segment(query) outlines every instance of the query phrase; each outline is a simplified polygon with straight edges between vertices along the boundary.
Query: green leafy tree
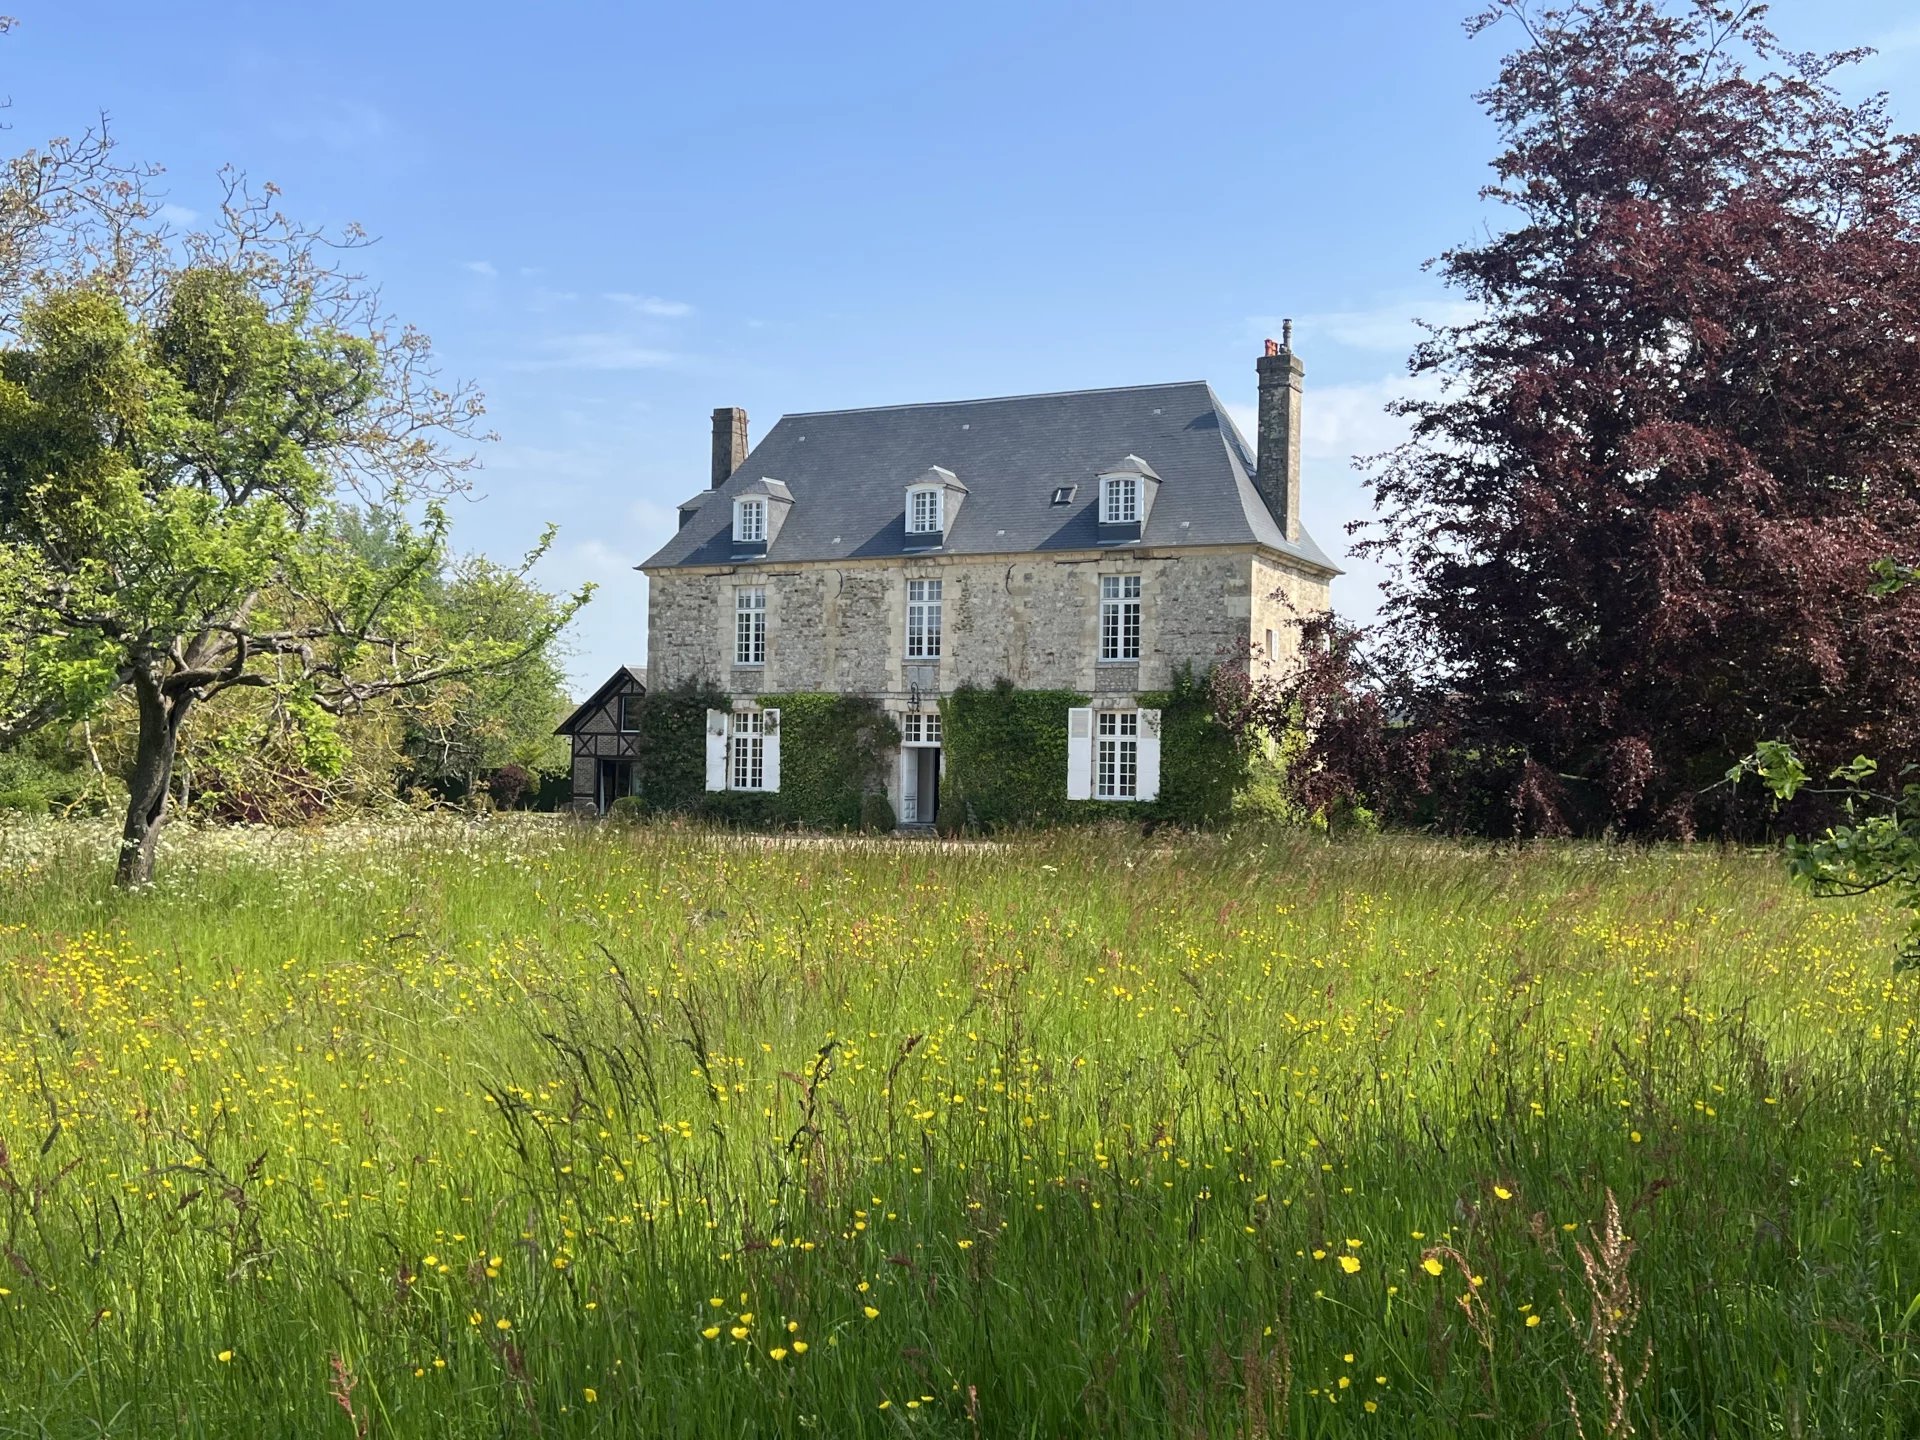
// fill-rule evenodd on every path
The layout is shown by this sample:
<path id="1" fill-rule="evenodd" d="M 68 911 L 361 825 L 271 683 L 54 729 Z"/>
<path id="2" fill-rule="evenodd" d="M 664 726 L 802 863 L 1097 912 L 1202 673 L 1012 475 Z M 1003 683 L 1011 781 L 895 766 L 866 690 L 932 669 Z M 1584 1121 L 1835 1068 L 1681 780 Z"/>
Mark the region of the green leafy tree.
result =
<path id="1" fill-rule="evenodd" d="M 1791 872 L 1822 896 L 1855 896 L 1884 890 L 1913 915 L 1895 963 L 1901 968 L 1920 967 L 1920 765 L 1905 765 L 1891 784 L 1884 784 L 1876 761 L 1862 755 L 1830 772 L 1823 792 L 1839 800 L 1848 822 L 1832 826 L 1815 839 L 1788 841 L 1788 862 Z M 1810 776 L 1792 744 L 1770 740 L 1728 772 L 1735 784 L 1746 775 L 1756 776 L 1781 803 L 1789 802 L 1810 786 Z M 1874 593 L 1883 598 L 1920 583 L 1920 567 L 1887 559 L 1875 565 Z"/>
<path id="2" fill-rule="evenodd" d="M 217 233 L 187 238 L 183 263 L 125 272 L 98 269 L 77 283 L 37 281 L 0 362 L 0 740 L 90 713 L 118 691 L 132 694 L 139 721 L 117 879 L 124 885 L 150 880 L 182 730 L 194 710 L 235 689 L 267 690 L 318 773 L 342 763 L 335 717 L 372 699 L 525 665 L 549 646 L 584 598 L 529 601 L 538 616 L 509 639 L 437 623 L 429 589 L 446 564 L 446 520 L 438 498 L 461 487 L 470 458 L 452 443 L 473 437 L 479 397 L 433 384 L 425 337 L 387 326 L 355 279 L 330 266 L 320 240 L 235 187 Z M 422 503 L 422 523 L 395 526 L 385 554 L 370 558 L 356 543 L 355 507 L 372 497 L 392 508 Z"/>
<path id="3" fill-rule="evenodd" d="M 532 580 L 525 565 L 505 566 L 478 555 L 461 557 L 426 587 L 431 626 L 444 647 L 496 644 L 527 651 L 524 662 L 511 667 L 475 671 L 429 686 L 406 704 L 404 749 L 414 781 L 461 794 L 471 793 L 487 777 L 511 765 L 531 774 L 557 772 L 571 763 L 569 743 L 553 731 L 570 708 L 561 646 L 535 643 L 547 630 L 550 606 L 546 594 Z"/>

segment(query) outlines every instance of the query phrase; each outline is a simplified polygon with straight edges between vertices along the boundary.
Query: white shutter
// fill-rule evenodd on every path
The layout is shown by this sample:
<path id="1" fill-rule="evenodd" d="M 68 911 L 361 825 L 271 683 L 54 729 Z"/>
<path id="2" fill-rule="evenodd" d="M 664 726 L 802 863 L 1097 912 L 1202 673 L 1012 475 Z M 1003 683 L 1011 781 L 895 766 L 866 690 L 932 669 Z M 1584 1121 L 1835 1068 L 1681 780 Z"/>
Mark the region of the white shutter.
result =
<path id="1" fill-rule="evenodd" d="M 724 791 L 727 787 L 728 739 L 729 717 L 728 712 L 708 709 L 706 716 L 705 788 L 709 791 Z"/>
<path id="2" fill-rule="evenodd" d="M 917 793 L 918 765 L 918 749 L 902 745 L 900 752 L 900 799 L 899 818 L 902 823 L 918 823 L 918 797 Z"/>
<path id="3" fill-rule="evenodd" d="M 1157 799 L 1160 786 L 1161 758 L 1161 711 L 1154 709 L 1140 709 L 1138 713 L 1137 798 L 1143 802 Z"/>
<path id="4" fill-rule="evenodd" d="M 1070 708 L 1068 713 L 1067 772 L 1067 796 L 1069 800 L 1085 800 L 1091 798 L 1093 762 L 1093 712 L 1091 708 Z"/>
<path id="5" fill-rule="evenodd" d="M 776 708 L 762 709 L 763 745 L 763 788 L 770 792 L 778 792 L 780 784 L 780 710 Z"/>

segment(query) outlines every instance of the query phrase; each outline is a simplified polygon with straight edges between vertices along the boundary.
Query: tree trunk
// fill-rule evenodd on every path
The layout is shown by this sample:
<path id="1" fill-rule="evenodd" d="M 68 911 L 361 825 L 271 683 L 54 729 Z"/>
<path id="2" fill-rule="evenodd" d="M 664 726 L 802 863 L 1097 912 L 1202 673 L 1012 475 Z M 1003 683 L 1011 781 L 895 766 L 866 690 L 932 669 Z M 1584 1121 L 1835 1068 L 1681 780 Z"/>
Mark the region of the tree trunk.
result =
<path id="1" fill-rule="evenodd" d="M 133 682 L 140 716 L 135 764 L 129 784 L 130 794 L 115 878 L 117 886 L 129 888 L 148 883 L 152 877 L 157 841 L 165 819 L 179 732 L 193 701 L 191 695 L 169 699 L 151 677 L 140 676 Z"/>

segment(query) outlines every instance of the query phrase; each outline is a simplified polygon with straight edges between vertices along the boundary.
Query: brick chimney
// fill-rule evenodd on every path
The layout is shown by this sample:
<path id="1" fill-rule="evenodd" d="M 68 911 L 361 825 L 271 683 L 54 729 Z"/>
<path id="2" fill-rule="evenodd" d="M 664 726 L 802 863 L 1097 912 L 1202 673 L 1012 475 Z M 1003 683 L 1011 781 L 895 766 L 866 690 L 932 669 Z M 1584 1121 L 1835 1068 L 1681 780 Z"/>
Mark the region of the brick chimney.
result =
<path id="1" fill-rule="evenodd" d="M 1301 402 L 1304 365 L 1291 351 L 1291 320 L 1283 322 L 1283 341 L 1266 340 L 1266 353 L 1257 360 L 1258 385 L 1257 456 L 1256 487 L 1289 541 L 1297 541 L 1300 535 L 1299 502 L 1301 458 Z"/>
<path id="2" fill-rule="evenodd" d="M 748 422 L 746 410 L 736 407 L 721 407 L 714 410 L 712 416 L 712 461 L 711 486 L 717 490 L 743 465 L 748 452 Z"/>

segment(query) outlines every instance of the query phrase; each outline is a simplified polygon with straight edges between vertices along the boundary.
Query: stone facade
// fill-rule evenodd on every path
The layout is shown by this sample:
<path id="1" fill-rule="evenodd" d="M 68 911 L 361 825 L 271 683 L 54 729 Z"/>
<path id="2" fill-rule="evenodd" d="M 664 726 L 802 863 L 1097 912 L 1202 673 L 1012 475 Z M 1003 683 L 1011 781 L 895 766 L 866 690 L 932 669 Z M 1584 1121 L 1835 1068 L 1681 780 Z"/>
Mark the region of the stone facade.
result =
<path id="1" fill-rule="evenodd" d="M 1177 668 L 1190 664 L 1196 672 L 1252 651 L 1261 656 L 1271 629 L 1282 660 L 1297 652 L 1299 619 L 1328 607 L 1329 577 L 1257 548 L 1142 548 L 1003 556 L 937 556 L 781 565 L 652 570 L 648 625 L 650 677 L 656 687 L 702 678 L 737 696 L 804 691 L 864 694 L 899 704 L 1005 678 L 1024 689 L 1059 689 L 1109 697 L 1167 689 Z M 1139 662 L 1100 662 L 1100 584 L 1102 575 L 1139 575 L 1143 581 Z M 942 655 L 936 663 L 906 657 L 907 584 L 916 579 L 942 580 Z M 735 592 L 747 585 L 765 588 L 767 608 L 765 663 L 756 667 L 735 665 Z"/>
<path id="2" fill-rule="evenodd" d="M 680 530 L 649 560 L 648 665 L 654 687 L 709 683 L 749 713 L 756 697 L 807 692 L 867 696 L 900 717 L 903 741 L 892 799 L 898 812 L 923 824 L 936 810 L 942 754 L 935 702 L 962 687 L 995 685 L 1092 696 L 1091 707 L 1068 706 L 1068 795 L 1153 800 L 1158 789 L 1158 719 L 1140 697 L 1168 690 L 1184 668 L 1198 675 L 1220 662 L 1283 668 L 1299 655 L 1300 621 L 1326 611 L 1336 566 L 1299 526 L 1302 367 L 1288 333 L 1259 360 L 1258 453 L 1250 450 L 1210 385 L 1192 382 L 787 415 L 749 452 L 743 411 L 714 411 L 712 489 L 680 506 Z M 939 655 L 909 656 L 910 593 L 918 581 L 940 581 Z M 1103 577 L 1137 577 L 1123 594 L 1135 656 L 1102 660 Z M 719 769 L 725 756 L 753 756 L 752 720 L 709 721 L 708 785 L 735 784 Z M 749 588 L 761 594 L 744 612 L 736 601 Z M 1105 768 L 1090 780 L 1089 753 Z"/>

